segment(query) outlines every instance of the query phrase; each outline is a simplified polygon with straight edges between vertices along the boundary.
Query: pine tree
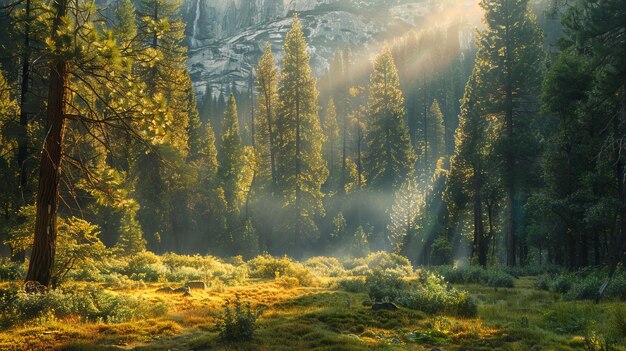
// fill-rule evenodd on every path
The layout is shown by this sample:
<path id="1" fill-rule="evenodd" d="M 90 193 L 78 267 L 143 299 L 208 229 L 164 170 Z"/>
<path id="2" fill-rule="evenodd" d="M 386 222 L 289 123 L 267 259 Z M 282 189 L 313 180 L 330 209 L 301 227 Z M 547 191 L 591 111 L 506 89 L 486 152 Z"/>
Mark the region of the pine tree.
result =
<path id="1" fill-rule="evenodd" d="M 418 183 L 414 178 L 409 177 L 396 192 L 394 202 L 391 211 L 389 228 L 391 244 L 394 252 L 399 253 L 403 250 L 406 242 L 411 239 L 416 232 L 417 220 L 425 200 L 424 195 L 420 190 Z"/>
<path id="2" fill-rule="evenodd" d="M 328 172 L 322 156 L 323 137 L 318 117 L 316 81 L 311 72 L 307 50 L 307 46 L 299 19 L 295 17 L 285 40 L 285 55 L 282 63 L 279 93 L 280 104 L 279 131 L 280 151 L 277 164 L 279 172 L 279 186 L 288 205 L 294 212 L 292 252 L 297 255 L 301 252 L 298 244 L 304 237 L 317 235 L 317 226 L 314 218 L 323 213 L 321 185 L 327 180 Z"/>
<path id="3" fill-rule="evenodd" d="M 445 196 L 447 200 L 449 209 L 456 221 L 461 219 L 461 213 L 467 210 L 467 206 L 471 203 L 473 216 L 473 253 L 478 252 L 479 263 L 484 266 L 486 262 L 487 239 L 484 228 L 482 193 L 485 185 L 486 162 L 486 151 L 490 146 L 487 135 L 487 121 L 483 116 L 480 103 L 480 96 L 484 93 L 477 79 L 478 67 L 476 67 L 472 76 L 466 87 L 459 118 L 460 124 L 456 132 L 456 144 L 455 153 L 451 161 L 451 168 Z"/>
<path id="4" fill-rule="evenodd" d="M 270 44 L 266 42 L 266 47 L 257 67 L 257 89 L 259 97 L 257 122 L 259 126 L 257 129 L 257 142 L 255 146 L 257 151 L 261 169 L 261 175 L 265 175 L 269 173 L 272 184 L 275 186 L 278 178 L 276 160 L 278 149 L 278 126 L 276 125 L 278 112 L 278 82 L 279 74 L 274 57 L 272 53 Z"/>
<path id="5" fill-rule="evenodd" d="M 443 120 L 443 115 L 441 111 L 440 106 L 437 100 L 433 100 L 430 109 L 426 115 L 426 119 L 423 123 L 424 127 L 422 131 L 422 154 L 421 152 L 424 175 L 424 179 L 430 178 L 439 158 L 445 156 L 445 140 Z"/>
<path id="6" fill-rule="evenodd" d="M 529 126 L 533 117 L 532 112 L 537 110 L 539 84 L 541 83 L 542 35 L 528 0 L 483 0 L 480 4 L 485 13 L 484 20 L 486 26 L 477 39 L 478 50 L 475 64 L 478 68 L 476 77 L 484 87 L 485 95 L 479 97 L 483 102 L 483 109 L 502 125 L 502 132 L 497 149 L 503 162 L 502 174 L 507 195 L 506 220 L 507 264 L 512 267 L 517 263 L 516 257 L 520 223 L 515 222 L 522 210 L 519 206 L 521 189 L 524 182 L 523 160 L 528 157 L 528 152 L 534 150 L 532 136 Z"/>
<path id="7" fill-rule="evenodd" d="M 241 183 L 244 164 L 244 151 L 242 141 L 239 132 L 239 120 L 236 101 L 234 95 L 230 94 L 228 104 L 224 116 L 222 127 L 223 132 L 218 154 L 219 163 L 218 172 L 218 178 L 223 189 L 228 208 L 230 212 L 238 213 L 241 208 L 243 197 L 243 191 Z"/>
<path id="8" fill-rule="evenodd" d="M 114 11 L 115 17 L 115 22 L 113 28 L 114 37 L 121 43 L 123 50 L 132 50 L 135 45 L 135 38 L 138 31 L 135 11 L 136 10 L 132 0 L 118 0 Z"/>
<path id="9" fill-rule="evenodd" d="M 399 78 L 389 48 L 385 47 L 375 60 L 373 72 L 370 79 L 370 89 L 368 107 L 368 133 L 366 138 L 368 147 L 368 151 L 365 158 L 365 171 L 369 186 L 374 189 L 387 191 L 400 184 L 407 175 L 412 171 L 415 158 L 405 121 L 404 98 L 400 88 Z"/>

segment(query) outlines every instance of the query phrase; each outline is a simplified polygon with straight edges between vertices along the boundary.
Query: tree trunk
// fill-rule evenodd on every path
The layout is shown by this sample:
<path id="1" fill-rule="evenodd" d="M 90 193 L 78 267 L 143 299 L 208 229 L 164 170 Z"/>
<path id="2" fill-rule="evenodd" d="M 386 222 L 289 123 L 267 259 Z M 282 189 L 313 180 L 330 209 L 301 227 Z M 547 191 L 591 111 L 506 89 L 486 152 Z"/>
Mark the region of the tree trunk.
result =
<path id="1" fill-rule="evenodd" d="M 26 281 L 36 281 L 45 286 L 50 284 L 56 249 L 57 225 L 57 215 L 59 195 L 59 185 L 61 174 L 61 165 L 65 132 L 66 87 L 68 72 L 67 61 L 61 56 L 57 56 L 52 61 L 50 66 L 49 89 L 47 103 L 47 134 L 41 155 L 38 190 L 36 204 L 36 218 L 34 242 Z M 62 24 L 62 19 L 65 15 L 67 10 L 67 0 L 58 0 L 54 2 L 55 16 L 51 33 L 55 35 Z M 59 42 L 60 38 L 55 38 L 55 42 Z"/>
<path id="2" fill-rule="evenodd" d="M 482 215 L 481 190 L 481 183 L 478 176 L 474 170 L 473 182 L 474 190 L 474 203 L 473 207 L 474 217 L 474 255 L 478 256 L 479 264 L 484 267 L 487 265 L 487 242 L 484 233 L 483 219 Z"/>

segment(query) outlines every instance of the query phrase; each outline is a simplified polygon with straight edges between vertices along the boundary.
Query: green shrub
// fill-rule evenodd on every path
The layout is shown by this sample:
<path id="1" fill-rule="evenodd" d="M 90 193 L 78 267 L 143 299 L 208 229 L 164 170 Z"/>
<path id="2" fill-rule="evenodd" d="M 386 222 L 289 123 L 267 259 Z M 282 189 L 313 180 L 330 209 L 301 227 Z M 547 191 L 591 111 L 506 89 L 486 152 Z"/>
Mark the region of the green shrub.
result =
<path id="1" fill-rule="evenodd" d="M 567 300 L 591 300 L 596 299 L 598 295 L 599 289 L 604 282 L 603 278 L 597 275 L 590 275 L 584 278 L 575 279 L 571 284 L 570 288 L 564 291 L 556 290 L 556 283 L 555 286 L 555 291 L 558 292 L 564 293 L 564 298 Z M 605 296 L 610 297 L 612 296 L 610 287 L 606 292 Z"/>
<path id="2" fill-rule="evenodd" d="M 27 294 L 14 287 L 0 291 L 0 311 L 2 316 L 1 325 L 7 327 L 17 324 L 43 318 L 61 318 L 69 316 L 79 316 L 88 321 L 96 322 L 117 323 L 163 315 L 167 312 L 167 306 L 163 301 L 156 302 L 139 299 L 129 295 L 114 293 L 98 287 L 89 287 L 85 289 L 72 288 L 67 290 L 52 290 L 45 294 Z"/>
<path id="3" fill-rule="evenodd" d="M 379 269 L 377 269 L 367 275 L 365 282 L 365 288 L 370 298 L 375 301 L 395 301 L 398 296 L 406 289 L 408 285 L 406 281 L 404 281 L 400 275 L 394 271 L 390 272 L 385 272 Z"/>
<path id="4" fill-rule="evenodd" d="M 428 272 L 421 276 L 414 288 L 407 290 L 398 296 L 397 301 L 402 306 L 432 314 L 437 313 L 444 313 L 466 317 L 472 317 L 477 315 L 477 306 L 474 300 L 465 292 L 447 287 L 443 278 L 432 273 Z"/>
<path id="5" fill-rule="evenodd" d="M 547 291 L 551 290 L 550 289 L 551 281 L 551 276 L 549 275 L 545 274 L 538 277 L 534 285 L 536 289 Z"/>
<path id="6" fill-rule="evenodd" d="M 587 267 L 575 273 L 571 273 L 547 274 L 540 277 L 536 284 L 537 288 L 563 294 L 563 297 L 568 300 L 592 300 L 597 298 L 599 290 L 606 280 L 608 276 L 606 269 L 599 269 L 591 267 Z M 605 292 L 604 297 L 611 298 L 626 299 L 626 273 L 623 269 L 619 269 L 614 275 L 612 280 Z"/>
<path id="7" fill-rule="evenodd" d="M 167 281 L 174 282 L 182 282 L 202 280 L 206 280 L 211 275 L 207 272 L 197 268 L 185 266 L 177 267 L 170 270 L 166 273 L 166 277 Z"/>
<path id="8" fill-rule="evenodd" d="M 449 283 L 458 284 L 480 284 L 495 287 L 513 287 L 514 283 L 514 277 L 504 271 L 495 269 L 487 269 L 477 266 L 458 267 L 446 266 L 441 266 L 433 269 L 434 272 L 443 276 Z"/>
<path id="9" fill-rule="evenodd" d="M 287 257 L 277 258 L 267 255 L 265 256 L 258 256 L 247 263 L 252 277 L 261 278 L 291 277 L 297 279 L 300 286 L 312 286 L 317 284 L 317 279 L 310 269 L 298 262 L 294 261 Z"/>
<path id="10" fill-rule="evenodd" d="M 288 289 L 294 288 L 299 286 L 300 284 L 298 279 L 293 277 L 285 276 L 281 276 L 283 277 L 278 277 L 274 280 L 278 285 Z"/>
<path id="11" fill-rule="evenodd" d="M 367 291 L 366 286 L 366 282 L 364 278 L 360 277 L 347 277 L 349 278 L 344 278 L 337 281 L 337 284 L 339 288 L 348 292 L 357 293 L 362 293 Z"/>
<path id="12" fill-rule="evenodd" d="M 370 254 L 363 258 L 350 259 L 345 261 L 344 265 L 347 270 L 349 270 L 349 274 L 355 276 L 363 276 L 375 271 L 392 272 L 400 276 L 406 277 L 411 276 L 414 274 L 413 268 L 409 260 L 405 257 L 392 253 L 382 251 L 370 253 Z"/>
<path id="13" fill-rule="evenodd" d="M 321 256 L 319 257 L 314 257 L 309 259 L 304 262 L 304 265 L 309 268 L 318 275 L 326 277 L 337 277 L 345 275 L 345 270 L 343 266 L 339 260 L 333 257 L 325 257 Z"/>
<path id="14" fill-rule="evenodd" d="M 252 310 L 250 302 L 242 303 L 238 294 L 231 308 L 230 302 L 225 307 L 225 313 L 223 321 L 219 325 L 220 331 L 219 335 L 222 340 L 229 341 L 246 341 L 252 339 L 254 332 L 257 327 L 256 322 L 262 311 L 256 311 Z"/>
<path id="15" fill-rule="evenodd" d="M 552 286 L 550 290 L 554 292 L 556 292 L 564 294 L 568 292 L 571 288 L 572 286 L 572 276 L 568 274 L 564 274 L 562 275 L 552 276 Z"/>
<path id="16" fill-rule="evenodd" d="M 123 273 L 127 275 L 134 280 L 140 280 L 150 282 L 155 282 L 165 278 L 167 272 L 167 268 L 161 261 L 160 257 L 151 252 L 146 251 L 133 255 L 129 260 Z"/>

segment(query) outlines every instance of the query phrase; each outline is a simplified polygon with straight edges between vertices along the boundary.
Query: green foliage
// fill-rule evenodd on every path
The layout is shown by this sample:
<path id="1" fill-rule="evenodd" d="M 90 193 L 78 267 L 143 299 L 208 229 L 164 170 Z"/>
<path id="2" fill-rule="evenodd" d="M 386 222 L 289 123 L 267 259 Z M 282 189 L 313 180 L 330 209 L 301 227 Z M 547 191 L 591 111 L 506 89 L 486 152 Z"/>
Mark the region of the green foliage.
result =
<path id="1" fill-rule="evenodd" d="M 407 288 L 408 284 L 397 272 L 386 272 L 377 269 L 366 275 L 365 288 L 370 298 L 375 301 L 388 301 L 392 302 L 397 300 L 402 293 Z"/>
<path id="2" fill-rule="evenodd" d="M 237 109 L 237 104 L 234 95 L 231 94 L 228 101 L 227 108 L 224 114 L 224 118 L 222 128 L 223 132 L 222 139 L 218 152 L 219 165 L 218 172 L 218 177 L 223 188 L 228 210 L 234 213 L 238 213 L 243 203 L 244 195 L 244 190 L 248 187 L 242 183 L 243 179 L 244 159 L 244 150 L 239 130 L 239 119 Z"/>
<path id="3" fill-rule="evenodd" d="M 348 270 L 350 275 L 361 275 L 363 276 L 374 271 L 381 271 L 386 273 L 390 273 L 405 277 L 412 276 L 414 272 L 412 266 L 407 258 L 393 253 L 389 253 L 382 251 L 370 253 L 370 254 L 363 258 L 350 259 L 345 261 L 344 265 Z"/>
<path id="4" fill-rule="evenodd" d="M 78 316 L 84 320 L 92 322 L 119 323 L 135 320 L 162 316 L 167 310 L 167 305 L 162 301 L 149 301 L 145 299 L 140 299 L 124 294 L 111 292 L 95 286 L 90 286 L 81 290 L 75 287 L 71 289 L 50 291 L 45 294 L 27 294 L 14 288 L 0 290 L 0 310 L 2 314 L 0 325 L 6 327 L 38 320 L 42 320 L 67 317 L 71 315 Z"/>
<path id="5" fill-rule="evenodd" d="M 337 280 L 337 284 L 339 288 L 348 292 L 355 293 L 362 293 L 367 292 L 366 282 L 366 278 L 362 277 L 348 277 Z"/>
<path id="6" fill-rule="evenodd" d="M 253 310 L 250 302 L 244 303 L 241 300 L 239 295 L 236 296 L 232 306 L 228 301 L 225 307 L 224 318 L 219 326 L 220 331 L 219 335 L 222 340 L 229 341 L 248 341 L 253 338 L 255 329 L 257 329 L 256 321 L 263 311 Z"/>
<path id="7" fill-rule="evenodd" d="M 13 281 L 20 280 L 24 278 L 26 274 L 26 268 L 24 264 L 19 262 L 14 262 L 10 260 L 5 258 L 0 258 L 0 281 Z"/>
<path id="8" fill-rule="evenodd" d="M 481 284 L 494 287 L 513 287 L 514 283 L 514 277 L 502 270 L 494 269 L 487 269 L 476 266 L 457 267 L 447 266 L 439 266 L 441 267 L 434 268 L 433 271 L 444 277 L 447 282 L 454 284 Z"/>
<path id="9" fill-rule="evenodd" d="M 437 313 L 442 313 L 461 316 L 462 317 L 473 317 L 477 315 L 478 311 L 476 302 L 471 298 L 467 292 L 461 291 L 447 286 L 443 278 L 432 273 L 422 274 L 414 287 L 398 297 L 397 301 L 400 305 L 432 314 Z"/>
<path id="10" fill-rule="evenodd" d="M 247 268 L 244 264 L 238 265 L 230 264 L 212 256 L 188 256 L 169 253 L 162 256 L 158 256 L 150 252 L 143 252 L 135 255 L 127 262 L 125 267 L 120 271 L 133 280 L 138 280 L 148 282 L 153 282 L 165 280 L 175 282 L 184 282 L 197 280 L 201 280 L 210 283 L 215 281 L 227 284 L 234 284 L 242 282 L 247 276 Z"/>
<path id="11" fill-rule="evenodd" d="M 247 262 L 250 272 L 250 277 L 263 278 L 268 278 L 270 279 L 284 277 L 289 277 L 297 279 L 300 286 L 312 286 L 316 284 L 317 280 L 311 270 L 302 264 L 287 257 L 277 258 L 267 255 L 265 256 L 258 256 Z"/>
<path id="12" fill-rule="evenodd" d="M 161 262 L 158 256 L 151 252 L 145 251 L 131 256 L 123 273 L 127 275 L 134 280 L 140 280 L 148 282 L 155 282 L 163 278 L 168 269 L 161 263 Z"/>
<path id="13" fill-rule="evenodd" d="M 390 214 L 390 223 L 388 227 L 390 234 L 390 238 L 394 253 L 402 253 L 406 248 L 406 243 L 416 234 L 418 223 L 417 224 L 418 217 L 422 212 L 426 197 L 424 193 L 424 185 L 420 186 L 413 176 L 404 181 L 395 194 L 393 203 Z"/>
<path id="14" fill-rule="evenodd" d="M 345 269 L 341 263 L 337 258 L 331 257 L 320 256 L 307 259 L 304 263 L 304 265 L 312 270 L 316 274 L 320 276 L 329 277 L 339 277 L 345 275 Z"/>
<path id="15" fill-rule="evenodd" d="M 365 160 L 365 169 L 368 185 L 374 189 L 387 191 L 400 184 L 411 171 L 415 157 L 405 120 L 404 97 L 400 87 L 399 77 L 389 47 L 385 47 L 374 61 L 374 70 L 371 76 L 370 81 L 368 108 L 368 125 L 367 142 L 368 150 Z"/>
<path id="16" fill-rule="evenodd" d="M 569 273 L 563 272 L 554 274 L 546 274 L 539 277 L 536 283 L 535 287 L 539 289 L 546 290 L 563 294 L 564 299 L 569 300 L 594 300 L 598 297 L 599 289 L 605 282 L 608 277 L 608 272 L 604 269 L 587 268 L 574 273 Z M 626 299 L 626 275 L 623 269 L 619 269 L 615 274 L 604 294 L 605 298 L 615 298 L 623 300 Z"/>
<path id="17" fill-rule="evenodd" d="M 319 233 L 315 218 L 324 214 L 321 187 L 328 177 L 328 170 L 322 156 L 322 147 L 324 139 L 318 115 L 316 80 L 313 76 L 309 64 L 310 57 L 307 51 L 307 45 L 300 20 L 295 16 L 291 28 L 286 35 L 284 46 L 285 52 L 281 66 L 279 93 L 278 138 L 280 145 L 277 156 L 278 184 L 282 197 L 288 208 L 289 218 L 293 218 L 287 225 L 289 231 L 293 232 L 292 253 L 300 250 L 301 240 L 305 239 L 317 238 Z"/>

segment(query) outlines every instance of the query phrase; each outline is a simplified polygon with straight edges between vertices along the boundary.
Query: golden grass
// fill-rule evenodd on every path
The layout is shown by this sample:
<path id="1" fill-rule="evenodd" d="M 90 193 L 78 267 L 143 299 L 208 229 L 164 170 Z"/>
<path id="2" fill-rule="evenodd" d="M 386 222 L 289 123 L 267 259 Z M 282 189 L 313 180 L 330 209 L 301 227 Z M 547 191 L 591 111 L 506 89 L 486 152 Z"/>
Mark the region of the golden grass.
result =
<path id="1" fill-rule="evenodd" d="M 257 351 L 334 350 L 358 351 L 364 350 L 584 350 L 587 335 L 591 329 L 607 337 L 611 336 L 612 318 L 619 318 L 622 313 L 610 313 L 620 306 L 620 302 L 605 302 L 598 306 L 587 302 L 562 302 L 557 295 L 532 289 L 532 278 L 518 280 L 514 289 L 497 289 L 480 286 L 463 286 L 480 302 L 478 318 L 466 319 L 449 316 L 435 316 L 402 308 L 398 312 L 374 311 L 361 304 L 368 296 L 332 289 L 332 279 L 322 279 L 319 287 L 305 287 L 287 288 L 273 281 L 252 279 L 238 286 L 221 286 L 201 291 L 195 289 L 189 297 L 154 292 L 164 284 L 152 284 L 143 288 L 118 290 L 119 293 L 134 295 L 150 302 L 166 300 L 169 307 L 167 313 L 162 317 L 117 324 L 85 323 L 74 317 L 36 321 L 0 332 L 0 350 L 13 351 L 66 350 L 71 351 L 98 350 L 253 350 Z M 217 324 L 227 301 L 234 299 L 235 295 L 263 310 L 253 342 L 244 343 L 224 343 L 219 340 Z M 554 323 L 567 322 L 568 314 L 574 314 L 586 324 L 580 331 L 561 333 L 554 329 Z M 626 342 L 617 340 L 616 350 L 626 350 Z"/>

